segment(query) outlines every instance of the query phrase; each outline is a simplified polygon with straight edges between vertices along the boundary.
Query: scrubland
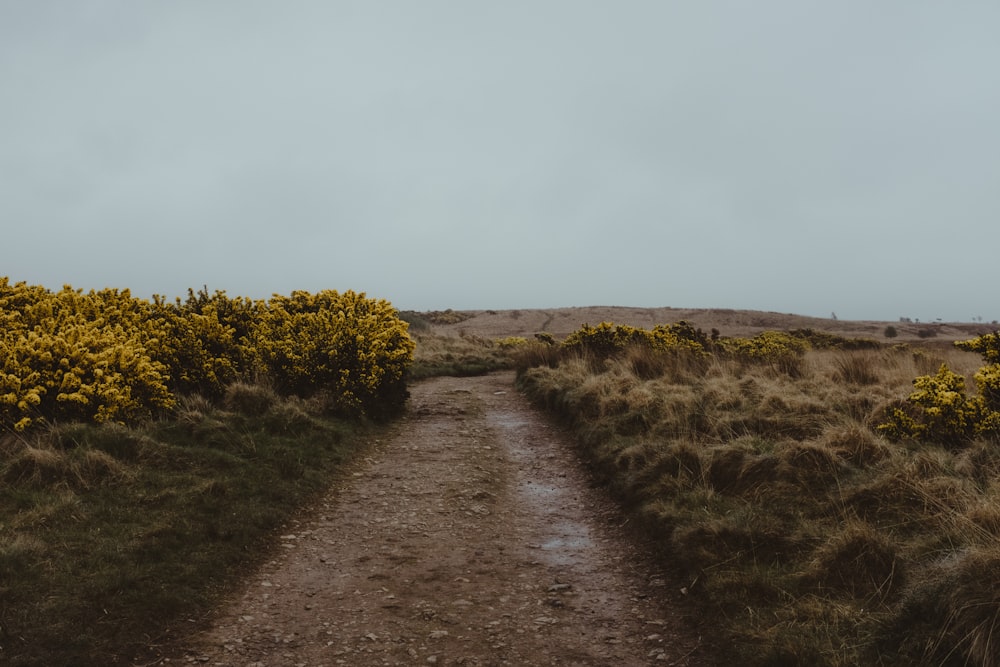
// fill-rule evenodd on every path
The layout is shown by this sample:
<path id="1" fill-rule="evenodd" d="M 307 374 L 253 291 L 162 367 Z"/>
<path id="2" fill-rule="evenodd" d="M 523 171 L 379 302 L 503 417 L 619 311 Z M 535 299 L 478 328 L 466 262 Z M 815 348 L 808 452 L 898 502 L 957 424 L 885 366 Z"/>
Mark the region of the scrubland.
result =
<path id="1" fill-rule="evenodd" d="M 678 587 L 694 609 L 717 626 L 737 665 L 1000 665 L 1000 502 L 1000 455 L 996 427 L 995 336 L 976 347 L 887 345 L 809 332 L 763 334 L 750 339 L 711 339 L 688 326 L 658 327 L 653 332 L 604 325 L 584 328 L 559 345 L 527 344 L 519 350 L 519 386 L 536 402 L 570 424 L 595 475 L 621 499 L 681 575 Z"/>
<path id="2" fill-rule="evenodd" d="M 516 366 L 521 390 L 570 426 L 594 475 L 616 495 L 678 574 L 677 593 L 718 632 L 735 665 L 1000 665 L 1000 487 L 1000 337 L 987 333 L 962 346 L 915 338 L 896 344 L 811 330 L 757 331 L 742 337 L 710 336 L 684 322 L 645 329 L 607 324 L 572 331 L 561 343 L 518 322 L 517 336 L 498 339 L 476 329 L 469 313 L 397 313 L 388 303 L 352 293 L 304 293 L 258 301 L 192 291 L 185 302 L 142 301 L 123 291 L 47 290 L 1 278 L 0 297 L 0 661 L 16 665 L 127 664 L 197 623 L 242 574 L 267 556 L 266 541 L 380 431 L 376 421 L 403 409 L 408 380 L 436 375 L 471 375 Z M 538 314 L 539 324 L 558 322 L 557 314 Z M 456 336 L 437 332 L 465 326 Z"/>

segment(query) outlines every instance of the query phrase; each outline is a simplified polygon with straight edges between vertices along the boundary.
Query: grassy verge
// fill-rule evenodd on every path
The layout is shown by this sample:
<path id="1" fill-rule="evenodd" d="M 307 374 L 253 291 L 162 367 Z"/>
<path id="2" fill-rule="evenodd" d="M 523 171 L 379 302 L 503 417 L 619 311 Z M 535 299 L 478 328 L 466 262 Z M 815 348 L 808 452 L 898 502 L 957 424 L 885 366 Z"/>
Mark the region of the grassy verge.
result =
<path id="1" fill-rule="evenodd" d="M 409 378 L 416 380 L 437 376 L 456 376 L 460 377 L 482 375 L 498 370 L 512 368 L 511 348 L 517 346 L 474 336 L 441 336 L 425 332 L 413 334 L 416 344 L 414 361 L 409 371 Z"/>
<path id="2" fill-rule="evenodd" d="M 197 398 L 185 399 L 174 417 L 141 428 L 68 424 L 54 427 L 28 441 L 9 437 L 0 441 L 0 663 L 26 666 L 127 664 L 155 654 L 156 647 L 192 627 L 188 619 L 200 617 L 251 568 L 268 555 L 267 541 L 297 509 L 330 487 L 331 477 L 373 432 L 371 427 L 329 419 L 319 404 L 281 398 L 265 388 L 235 384 L 219 406 Z"/>
<path id="3" fill-rule="evenodd" d="M 913 377 L 933 372 L 944 362 L 970 380 L 981 358 L 957 349 L 899 347 L 888 350 L 811 350 L 793 364 L 747 363 L 719 354 L 658 353 L 634 348 L 608 358 L 525 349 L 518 382 L 532 399 L 570 423 L 595 471 L 641 520 L 686 578 L 685 594 L 722 632 L 734 665 L 1000 665 L 1000 636 L 994 635 L 1000 616 L 1000 454 L 997 442 L 980 440 L 958 446 L 915 443 L 892 444 L 879 437 L 874 427 L 912 391 Z"/>

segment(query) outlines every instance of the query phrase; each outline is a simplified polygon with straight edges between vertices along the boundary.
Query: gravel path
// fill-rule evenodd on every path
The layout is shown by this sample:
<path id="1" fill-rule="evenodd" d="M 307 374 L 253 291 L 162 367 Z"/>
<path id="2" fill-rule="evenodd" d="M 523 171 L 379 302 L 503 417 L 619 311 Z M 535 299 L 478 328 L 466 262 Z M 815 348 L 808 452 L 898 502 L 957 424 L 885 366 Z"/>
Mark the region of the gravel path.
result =
<path id="1" fill-rule="evenodd" d="M 669 604 L 679 602 L 675 586 L 654 569 L 621 528 L 622 516 L 600 493 L 590 488 L 567 440 L 531 408 L 512 386 L 512 375 L 505 373 L 476 378 L 438 378 L 413 385 L 409 413 L 356 469 L 347 485 L 333 492 L 313 515 L 289 526 L 281 538 L 282 556 L 267 564 L 204 632 L 191 641 L 181 657 L 160 663 L 267 667 L 357 665 L 712 665 L 698 635 Z"/>

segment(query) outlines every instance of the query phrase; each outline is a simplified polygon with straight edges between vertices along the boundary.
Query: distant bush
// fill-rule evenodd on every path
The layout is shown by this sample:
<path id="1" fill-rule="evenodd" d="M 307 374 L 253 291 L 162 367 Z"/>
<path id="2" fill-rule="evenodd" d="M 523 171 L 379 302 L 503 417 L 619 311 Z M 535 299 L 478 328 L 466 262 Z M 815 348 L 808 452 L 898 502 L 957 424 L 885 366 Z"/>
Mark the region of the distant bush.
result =
<path id="1" fill-rule="evenodd" d="M 523 337 L 512 336 L 496 340 L 497 345 L 502 349 L 508 349 L 520 347 L 525 345 L 528 343 L 527 339 Z"/>
<path id="2" fill-rule="evenodd" d="M 855 338 L 841 336 L 827 332 L 805 328 L 803 329 L 795 329 L 788 332 L 792 336 L 806 341 L 812 349 L 860 350 L 881 348 L 881 344 L 875 340 L 867 338 Z"/>
<path id="3" fill-rule="evenodd" d="M 447 325 L 460 323 L 471 318 L 475 313 L 460 311 L 455 311 L 451 309 L 447 309 L 443 311 L 430 311 L 423 314 L 423 318 L 434 324 Z"/>
<path id="4" fill-rule="evenodd" d="M 701 332 L 683 321 L 672 325 L 658 325 L 651 330 L 646 330 L 628 325 L 617 325 L 610 322 L 603 322 L 596 326 L 585 325 L 568 336 L 562 343 L 562 349 L 585 352 L 603 358 L 618 354 L 633 346 L 647 347 L 659 351 L 687 350 L 697 352 L 704 351 L 708 338 Z"/>
<path id="5" fill-rule="evenodd" d="M 785 373 L 793 376 L 800 373 L 803 356 L 810 346 L 807 340 L 802 337 L 776 331 L 765 331 L 751 338 L 723 338 L 718 341 L 719 347 L 729 356 L 743 363 L 770 365 Z"/>

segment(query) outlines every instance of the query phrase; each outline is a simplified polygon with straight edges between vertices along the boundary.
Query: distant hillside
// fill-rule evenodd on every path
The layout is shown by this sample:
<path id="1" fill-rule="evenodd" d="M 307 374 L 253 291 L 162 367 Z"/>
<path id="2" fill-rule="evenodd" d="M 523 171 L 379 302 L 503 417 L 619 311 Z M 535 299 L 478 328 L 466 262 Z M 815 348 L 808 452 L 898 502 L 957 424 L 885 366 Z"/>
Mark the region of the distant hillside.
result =
<path id="1" fill-rule="evenodd" d="M 785 330 L 809 328 L 851 337 L 866 337 L 884 341 L 886 326 L 893 326 L 898 334 L 894 341 L 937 340 L 944 342 L 970 338 L 997 329 L 994 325 L 970 323 L 916 323 L 839 320 L 751 310 L 654 308 L 594 306 L 548 309 L 441 311 L 418 313 L 403 313 L 404 317 L 414 323 L 413 330 L 418 333 L 423 326 L 436 334 L 450 336 L 471 335 L 490 338 L 513 336 L 532 337 L 535 333 L 548 332 L 559 339 L 587 324 L 595 325 L 605 321 L 647 328 L 660 324 L 669 324 L 684 320 L 707 332 L 717 329 L 722 336 L 751 336 L 765 330 Z"/>

